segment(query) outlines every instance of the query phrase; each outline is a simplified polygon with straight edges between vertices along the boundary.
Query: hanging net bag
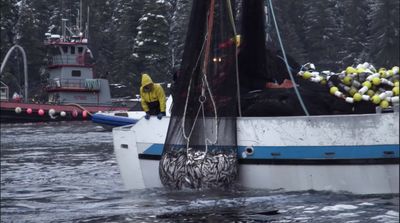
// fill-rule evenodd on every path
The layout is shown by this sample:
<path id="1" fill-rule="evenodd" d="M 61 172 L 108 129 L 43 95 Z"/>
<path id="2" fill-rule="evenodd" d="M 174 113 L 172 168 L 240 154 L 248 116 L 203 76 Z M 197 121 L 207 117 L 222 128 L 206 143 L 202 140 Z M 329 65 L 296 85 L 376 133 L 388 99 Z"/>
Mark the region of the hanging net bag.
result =
<path id="1" fill-rule="evenodd" d="M 174 102 L 167 135 L 159 168 L 160 179 L 164 186 L 175 189 L 186 188 L 206 188 L 227 187 L 233 184 L 237 176 L 238 169 L 237 154 L 237 138 L 236 119 L 238 115 L 237 64 L 237 52 L 238 38 L 236 37 L 232 9 L 230 1 L 202 0 L 194 0 L 189 23 L 189 28 L 185 44 L 182 63 L 179 71 L 176 75 L 176 82 L 173 95 Z"/>

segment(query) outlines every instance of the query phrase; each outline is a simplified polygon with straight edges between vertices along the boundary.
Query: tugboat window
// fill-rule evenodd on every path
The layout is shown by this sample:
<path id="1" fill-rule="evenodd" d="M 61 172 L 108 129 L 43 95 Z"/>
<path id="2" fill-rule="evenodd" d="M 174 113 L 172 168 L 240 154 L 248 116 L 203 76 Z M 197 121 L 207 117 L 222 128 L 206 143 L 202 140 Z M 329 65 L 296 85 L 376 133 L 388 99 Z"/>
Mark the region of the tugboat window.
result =
<path id="1" fill-rule="evenodd" d="M 81 71 L 79 70 L 72 70 L 72 74 L 71 72 L 72 77 L 80 77 L 81 75 Z"/>
<path id="2" fill-rule="evenodd" d="M 75 47 L 71 47 L 71 54 L 75 54 Z"/>
<path id="3" fill-rule="evenodd" d="M 66 53 L 68 52 L 68 47 L 66 46 L 62 46 L 63 52 Z"/>
<path id="4" fill-rule="evenodd" d="M 53 55 L 61 55 L 61 50 L 60 52 L 59 48 L 50 48 L 50 54 Z"/>
<path id="5" fill-rule="evenodd" d="M 78 47 L 78 52 L 80 55 L 83 51 L 83 47 Z"/>

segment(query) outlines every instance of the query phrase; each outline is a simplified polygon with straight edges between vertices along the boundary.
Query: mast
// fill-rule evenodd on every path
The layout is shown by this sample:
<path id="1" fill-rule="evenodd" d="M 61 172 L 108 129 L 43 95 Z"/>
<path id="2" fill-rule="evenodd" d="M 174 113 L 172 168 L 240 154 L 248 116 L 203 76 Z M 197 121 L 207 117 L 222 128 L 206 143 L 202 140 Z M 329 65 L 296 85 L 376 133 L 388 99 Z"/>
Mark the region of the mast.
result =
<path id="1" fill-rule="evenodd" d="M 85 31 L 85 37 L 88 41 L 89 37 L 89 23 L 90 13 L 90 9 L 88 5 L 87 10 L 87 19 Z"/>
<path id="2" fill-rule="evenodd" d="M 62 18 L 62 28 L 61 26 L 62 32 L 62 37 L 65 41 L 66 35 L 66 29 L 67 29 L 66 25 L 67 19 Z"/>
<path id="3" fill-rule="evenodd" d="M 83 15 L 82 11 L 83 13 L 82 8 L 82 0 L 80 2 L 79 17 L 79 24 L 78 29 L 79 31 L 79 35 L 81 35 L 82 29 L 82 13 Z"/>

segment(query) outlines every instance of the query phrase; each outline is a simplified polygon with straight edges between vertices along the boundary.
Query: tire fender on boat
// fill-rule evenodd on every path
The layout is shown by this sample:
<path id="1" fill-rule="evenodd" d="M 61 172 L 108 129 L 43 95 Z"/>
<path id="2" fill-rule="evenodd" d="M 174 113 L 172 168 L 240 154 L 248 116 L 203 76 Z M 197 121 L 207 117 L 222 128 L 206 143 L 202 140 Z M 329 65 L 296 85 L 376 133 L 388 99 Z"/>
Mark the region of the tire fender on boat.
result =
<path id="1" fill-rule="evenodd" d="M 245 152 L 247 156 L 250 156 L 254 154 L 254 148 L 251 146 L 249 146 L 245 148 Z"/>

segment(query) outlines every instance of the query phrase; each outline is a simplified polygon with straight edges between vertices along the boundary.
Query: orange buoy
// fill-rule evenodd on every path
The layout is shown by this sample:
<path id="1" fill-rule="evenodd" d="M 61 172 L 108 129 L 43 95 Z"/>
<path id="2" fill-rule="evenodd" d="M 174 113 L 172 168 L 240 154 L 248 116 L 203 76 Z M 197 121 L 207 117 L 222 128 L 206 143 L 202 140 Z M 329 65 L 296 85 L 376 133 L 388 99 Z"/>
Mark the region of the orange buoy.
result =
<path id="1" fill-rule="evenodd" d="M 32 110 L 33 109 L 29 108 L 26 110 L 27 114 L 32 114 Z"/>

